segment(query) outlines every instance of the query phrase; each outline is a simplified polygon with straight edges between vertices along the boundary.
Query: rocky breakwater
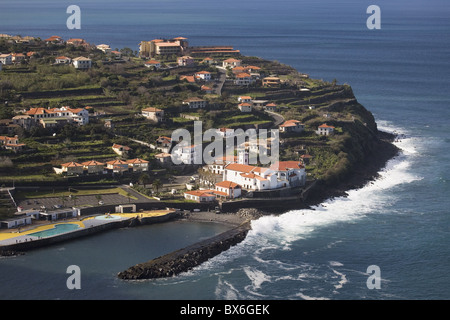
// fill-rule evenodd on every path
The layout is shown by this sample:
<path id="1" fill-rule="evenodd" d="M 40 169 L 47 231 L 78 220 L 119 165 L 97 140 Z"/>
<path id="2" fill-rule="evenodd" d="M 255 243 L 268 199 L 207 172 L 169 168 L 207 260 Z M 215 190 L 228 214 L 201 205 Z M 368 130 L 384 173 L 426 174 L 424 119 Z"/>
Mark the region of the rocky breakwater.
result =
<path id="1" fill-rule="evenodd" d="M 168 254 L 140 264 L 131 267 L 124 271 L 118 273 L 118 278 L 125 280 L 131 280 L 154 279 L 158 278 L 171 277 L 190 270 L 208 260 L 244 240 L 248 232 L 251 228 L 250 222 L 248 221 L 235 228 L 222 233 L 216 236 Z"/>

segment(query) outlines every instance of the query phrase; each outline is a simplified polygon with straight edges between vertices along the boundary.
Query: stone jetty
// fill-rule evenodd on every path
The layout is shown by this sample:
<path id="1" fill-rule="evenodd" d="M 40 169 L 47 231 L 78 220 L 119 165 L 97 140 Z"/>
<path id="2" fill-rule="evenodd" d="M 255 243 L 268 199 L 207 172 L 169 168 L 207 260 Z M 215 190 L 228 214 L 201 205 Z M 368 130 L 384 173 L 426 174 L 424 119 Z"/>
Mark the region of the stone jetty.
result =
<path id="1" fill-rule="evenodd" d="M 131 267 L 124 271 L 118 273 L 118 278 L 125 280 L 131 280 L 154 279 L 158 278 L 171 277 L 190 270 L 208 260 L 244 240 L 251 227 L 250 220 L 239 226 L 208 239 L 149 261 Z"/>

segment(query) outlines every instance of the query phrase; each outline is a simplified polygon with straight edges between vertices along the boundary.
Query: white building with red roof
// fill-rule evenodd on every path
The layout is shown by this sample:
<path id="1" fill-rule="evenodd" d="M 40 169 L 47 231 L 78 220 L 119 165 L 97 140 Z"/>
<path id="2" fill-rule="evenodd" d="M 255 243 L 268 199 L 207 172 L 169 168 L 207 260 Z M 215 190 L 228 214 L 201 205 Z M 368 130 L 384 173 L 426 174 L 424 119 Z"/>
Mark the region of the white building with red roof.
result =
<path id="1" fill-rule="evenodd" d="M 334 133 L 335 127 L 333 126 L 328 125 L 325 123 L 319 126 L 318 125 L 318 130 L 316 132 L 317 134 L 322 135 L 326 135 L 326 136 L 330 135 Z"/>
<path id="2" fill-rule="evenodd" d="M 299 133 L 304 131 L 304 124 L 303 124 L 298 120 L 288 120 L 279 126 L 279 128 L 280 132 L 284 132 L 288 133 L 291 132 L 295 132 Z"/>
<path id="3" fill-rule="evenodd" d="M 215 193 L 217 197 L 222 197 L 232 199 L 237 198 L 241 196 L 242 188 L 240 185 L 234 182 L 230 181 L 221 181 L 223 182 L 216 183 L 215 186 L 216 190 Z"/>

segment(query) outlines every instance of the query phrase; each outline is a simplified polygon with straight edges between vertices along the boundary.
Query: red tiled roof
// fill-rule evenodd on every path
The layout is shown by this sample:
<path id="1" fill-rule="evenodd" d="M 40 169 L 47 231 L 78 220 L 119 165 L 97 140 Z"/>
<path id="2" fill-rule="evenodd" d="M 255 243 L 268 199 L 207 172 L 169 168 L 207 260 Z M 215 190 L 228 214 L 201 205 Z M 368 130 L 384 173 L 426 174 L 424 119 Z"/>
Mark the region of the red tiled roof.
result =
<path id="1" fill-rule="evenodd" d="M 279 162 L 275 162 L 270 168 L 273 170 L 282 171 L 286 171 L 290 169 L 301 169 L 305 167 L 299 162 L 297 161 L 277 161 Z"/>
<path id="2" fill-rule="evenodd" d="M 330 126 L 325 123 L 325 124 L 320 125 L 319 128 L 334 128 L 332 129 L 336 128 L 334 126 Z"/>
<path id="3" fill-rule="evenodd" d="M 223 181 L 215 184 L 216 186 L 230 189 L 230 188 L 234 189 L 236 188 L 240 188 L 242 187 L 238 184 L 230 181 Z"/>
<path id="4" fill-rule="evenodd" d="M 61 164 L 62 167 L 83 167 L 83 165 L 79 163 L 73 162 L 69 162 L 67 163 Z"/>

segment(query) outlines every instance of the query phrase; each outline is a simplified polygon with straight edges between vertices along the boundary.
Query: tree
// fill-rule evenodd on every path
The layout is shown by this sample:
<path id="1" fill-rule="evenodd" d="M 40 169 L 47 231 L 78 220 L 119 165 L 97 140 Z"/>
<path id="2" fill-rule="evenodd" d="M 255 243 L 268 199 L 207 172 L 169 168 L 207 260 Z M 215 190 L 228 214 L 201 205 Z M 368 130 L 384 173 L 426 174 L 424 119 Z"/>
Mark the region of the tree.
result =
<path id="1" fill-rule="evenodd" d="M 150 182 L 150 176 L 146 173 L 142 173 L 139 178 L 139 183 L 143 184 L 144 188 L 146 187 L 146 184 Z"/>
<path id="2" fill-rule="evenodd" d="M 158 193 L 159 189 L 162 185 L 161 181 L 159 179 L 155 179 L 152 184 L 152 186 L 155 190 L 156 188 L 156 193 Z"/>

